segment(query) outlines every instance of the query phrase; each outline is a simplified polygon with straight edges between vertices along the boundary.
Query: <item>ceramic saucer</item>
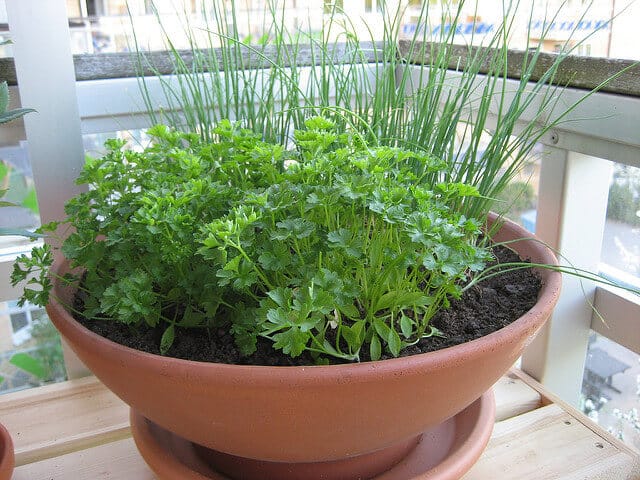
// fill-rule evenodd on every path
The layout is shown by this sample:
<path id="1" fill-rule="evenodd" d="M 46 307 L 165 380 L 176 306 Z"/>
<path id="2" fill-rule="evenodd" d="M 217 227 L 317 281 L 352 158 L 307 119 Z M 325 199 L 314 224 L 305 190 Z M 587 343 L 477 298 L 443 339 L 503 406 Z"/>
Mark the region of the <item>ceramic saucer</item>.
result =
<path id="1" fill-rule="evenodd" d="M 439 425 L 423 432 L 421 440 L 412 452 L 392 468 L 370 480 L 455 480 L 463 476 L 481 455 L 491 435 L 494 423 L 495 407 L 493 393 L 489 391 L 461 412 Z M 230 480 L 229 477 L 215 471 L 200 458 L 193 443 L 160 427 L 131 409 L 131 426 L 134 439 L 139 450 L 146 462 L 161 480 Z"/>

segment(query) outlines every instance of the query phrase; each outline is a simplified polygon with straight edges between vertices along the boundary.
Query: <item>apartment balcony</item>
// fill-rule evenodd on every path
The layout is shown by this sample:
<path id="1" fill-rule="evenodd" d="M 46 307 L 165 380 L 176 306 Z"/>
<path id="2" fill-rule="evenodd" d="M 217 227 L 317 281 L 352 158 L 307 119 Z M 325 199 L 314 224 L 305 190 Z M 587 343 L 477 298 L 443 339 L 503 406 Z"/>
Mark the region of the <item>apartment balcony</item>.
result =
<path id="1" fill-rule="evenodd" d="M 496 383 L 497 424 L 486 452 L 464 479 L 559 479 L 588 478 L 625 479 L 640 478 L 639 453 L 593 423 L 575 408 L 582 386 L 590 335 L 594 332 L 640 355 L 640 303 L 636 295 L 565 275 L 562 296 L 551 321 L 525 352 L 520 365 Z M 3 145 L 16 144 L 26 136 L 43 222 L 61 217 L 64 201 L 77 191 L 73 182 L 83 160 L 83 136 L 147 128 L 148 118 L 129 56 L 114 54 L 75 56 L 75 71 L 68 48 L 45 13 L 40 13 L 15 25 L 15 38 L 24 48 L 14 61 L 18 75 L 12 74 L 13 60 L 0 61 L 0 72 L 8 77 L 14 97 L 26 105 L 40 105 L 37 121 L 27 124 L 26 135 L 21 121 L 0 132 Z M 570 58 L 563 73 L 566 85 L 559 102 L 578 105 L 565 120 L 540 139 L 541 158 L 535 233 L 560 252 L 566 264 L 593 271 L 599 270 L 605 223 L 606 200 L 613 163 L 640 168 L 640 69 L 636 66 L 581 102 L 585 89 L 597 88 L 603 80 L 631 63 L 603 59 Z M 16 449 L 15 479 L 149 479 L 156 478 L 135 449 L 129 428 L 128 407 L 86 371 L 70 351 L 64 350 L 69 381 L 0 396 L 0 419 L 12 435 Z M 0 302 L 17 298 L 18 292 L 9 286 L 8 278 L 13 258 L 28 246 L 18 244 L 0 250 Z M 636 286 L 637 278 L 607 270 L 607 275 Z M 36 24 L 48 43 L 46 50 L 30 33 Z M 157 79 L 148 79 L 152 96 L 162 89 Z M 518 73 L 514 71 L 506 82 L 516 84 Z"/>

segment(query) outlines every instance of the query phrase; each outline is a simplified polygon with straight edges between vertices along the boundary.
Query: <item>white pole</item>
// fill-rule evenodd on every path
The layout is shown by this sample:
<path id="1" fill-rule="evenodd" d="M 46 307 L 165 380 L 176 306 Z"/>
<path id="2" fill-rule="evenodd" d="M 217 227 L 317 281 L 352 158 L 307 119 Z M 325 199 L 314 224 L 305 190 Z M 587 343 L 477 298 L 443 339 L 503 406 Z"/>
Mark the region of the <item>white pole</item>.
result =
<path id="1" fill-rule="evenodd" d="M 74 182 L 84 162 L 84 156 L 76 91 L 74 70 L 65 0 L 6 0 L 8 19 L 13 40 L 14 58 L 22 106 L 36 109 L 37 113 L 27 115 L 24 120 L 30 158 L 36 186 L 42 223 L 64 218 L 64 202 L 79 190 Z"/>
<path id="2" fill-rule="evenodd" d="M 611 162 L 579 153 L 548 147 L 542 163 L 536 233 L 546 242 L 561 251 L 564 258 L 560 258 L 560 263 L 597 272 L 602 243 L 609 185 L 613 168 Z M 593 282 L 583 281 L 573 275 L 564 275 L 561 297 L 549 322 L 523 354 L 522 369 L 537 379 L 565 401 L 574 405 L 578 405 L 591 325 L 592 311 L 590 304 L 593 300 L 596 287 Z"/>
<path id="3" fill-rule="evenodd" d="M 13 41 L 14 58 L 22 106 L 35 108 L 38 112 L 27 115 L 24 120 L 29 154 L 33 172 L 42 223 L 64 219 L 64 203 L 80 190 L 74 182 L 82 167 L 84 158 L 79 111 L 77 101 L 74 70 L 65 0 L 6 0 L 7 17 Z M 65 360 L 69 377 L 79 376 L 84 370 L 78 360 L 72 358 L 70 349 L 65 349 Z"/>

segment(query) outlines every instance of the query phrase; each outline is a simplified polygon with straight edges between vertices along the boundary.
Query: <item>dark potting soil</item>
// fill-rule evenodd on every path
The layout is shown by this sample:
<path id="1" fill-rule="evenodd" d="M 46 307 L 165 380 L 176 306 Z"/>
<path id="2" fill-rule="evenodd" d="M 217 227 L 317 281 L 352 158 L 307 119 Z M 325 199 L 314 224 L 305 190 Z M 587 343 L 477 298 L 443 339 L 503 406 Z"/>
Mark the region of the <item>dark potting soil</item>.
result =
<path id="1" fill-rule="evenodd" d="M 431 325 L 441 331 L 443 336 L 431 336 L 402 351 L 401 356 L 411 355 L 433 351 L 466 342 L 488 334 L 506 326 L 520 317 L 536 303 L 542 280 L 529 269 L 507 272 L 486 280 L 465 292 L 461 299 L 451 301 L 451 307 L 440 312 L 432 319 Z M 197 329 L 187 329 L 178 334 L 168 354 L 173 357 L 199 361 L 234 364 L 283 366 L 312 365 L 317 362 L 306 352 L 294 359 L 272 348 L 272 342 L 266 339 L 258 339 L 257 352 L 247 357 L 242 357 L 236 348 L 232 336 L 223 329 L 212 331 Z M 94 332 L 115 342 L 143 351 L 158 354 L 162 332 L 150 328 L 133 332 L 129 326 L 117 322 L 88 320 L 76 317 L 78 321 Z M 514 252 L 503 247 L 494 248 L 494 253 L 499 263 L 521 261 Z M 368 349 L 364 348 L 361 354 L 361 361 L 367 361 Z"/>

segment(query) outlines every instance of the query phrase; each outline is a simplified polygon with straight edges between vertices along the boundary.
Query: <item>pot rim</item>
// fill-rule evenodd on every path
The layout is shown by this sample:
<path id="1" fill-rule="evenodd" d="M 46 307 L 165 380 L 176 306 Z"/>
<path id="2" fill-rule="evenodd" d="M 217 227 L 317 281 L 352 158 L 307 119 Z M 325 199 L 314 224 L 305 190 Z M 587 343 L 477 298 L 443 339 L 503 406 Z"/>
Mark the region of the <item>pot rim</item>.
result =
<path id="1" fill-rule="evenodd" d="M 8 431 L 4 425 L 0 422 L 0 478 L 4 472 L 10 474 L 7 479 L 11 478 L 11 472 L 13 471 L 15 459 L 12 439 Z"/>

